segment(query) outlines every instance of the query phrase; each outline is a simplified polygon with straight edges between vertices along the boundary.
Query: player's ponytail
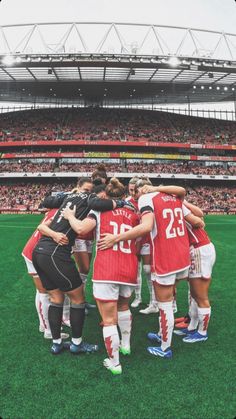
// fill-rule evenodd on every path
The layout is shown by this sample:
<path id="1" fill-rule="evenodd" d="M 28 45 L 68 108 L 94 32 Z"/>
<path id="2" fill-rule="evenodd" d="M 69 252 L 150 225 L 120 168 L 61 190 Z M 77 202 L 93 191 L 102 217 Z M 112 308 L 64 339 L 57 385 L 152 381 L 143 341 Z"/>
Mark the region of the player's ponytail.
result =
<path id="1" fill-rule="evenodd" d="M 125 186 L 116 178 L 111 178 L 107 186 L 106 187 L 106 193 L 109 198 L 117 198 L 119 199 L 123 197 L 125 193 Z"/>

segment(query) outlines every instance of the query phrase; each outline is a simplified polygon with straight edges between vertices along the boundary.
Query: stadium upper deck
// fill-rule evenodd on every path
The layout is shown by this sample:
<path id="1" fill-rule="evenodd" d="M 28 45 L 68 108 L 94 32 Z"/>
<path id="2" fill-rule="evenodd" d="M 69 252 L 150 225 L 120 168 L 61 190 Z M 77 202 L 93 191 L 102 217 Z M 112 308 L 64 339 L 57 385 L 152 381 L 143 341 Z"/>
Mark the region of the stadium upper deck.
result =
<path id="1" fill-rule="evenodd" d="M 120 147 L 126 147 L 139 146 L 154 147 L 158 145 L 164 147 L 173 147 L 190 148 L 200 148 L 196 144 L 201 145 L 205 148 L 232 149 L 231 145 L 236 147 L 236 122 L 223 121 L 152 111 L 121 109 L 107 109 L 90 107 L 90 108 L 51 109 L 23 111 L 0 115 L 0 147 L 6 146 L 35 145 L 75 145 L 102 145 L 104 141 L 109 141 L 116 145 L 121 142 Z"/>

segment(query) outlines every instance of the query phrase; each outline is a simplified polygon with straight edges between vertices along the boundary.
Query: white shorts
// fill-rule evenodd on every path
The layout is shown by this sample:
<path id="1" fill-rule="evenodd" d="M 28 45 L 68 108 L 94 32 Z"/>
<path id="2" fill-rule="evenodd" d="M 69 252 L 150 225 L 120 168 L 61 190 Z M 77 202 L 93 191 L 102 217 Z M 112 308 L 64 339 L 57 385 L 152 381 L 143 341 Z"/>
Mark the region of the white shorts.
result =
<path id="1" fill-rule="evenodd" d="M 22 257 L 24 258 L 27 268 L 29 276 L 30 275 L 36 276 L 38 275 L 36 271 L 32 262 L 33 261 L 31 261 L 24 256 Z"/>
<path id="2" fill-rule="evenodd" d="M 119 296 L 126 298 L 130 298 L 134 289 L 135 289 L 135 286 L 126 285 L 124 284 L 105 283 L 93 282 L 93 294 L 95 299 L 101 301 L 108 302 L 117 301 L 119 298 Z"/>
<path id="3" fill-rule="evenodd" d="M 165 286 L 174 285 L 177 280 L 180 280 L 186 278 L 186 279 L 188 278 L 189 268 L 188 268 L 184 270 L 179 272 L 163 276 L 159 276 L 155 273 L 152 273 L 151 276 L 151 280 L 156 282 L 161 285 L 167 285 Z"/>
<path id="4" fill-rule="evenodd" d="M 92 253 L 92 246 L 93 242 L 92 240 L 76 239 L 75 242 L 74 246 L 72 248 L 72 253 L 76 253 L 83 252 Z"/>
<path id="5" fill-rule="evenodd" d="M 191 261 L 191 265 L 189 271 L 189 277 L 190 279 L 195 278 L 201 278 L 210 279 L 212 274 L 212 271 L 216 258 L 215 248 L 212 242 L 208 244 L 197 248 L 191 248 L 190 253 Z"/>
<path id="6" fill-rule="evenodd" d="M 140 255 L 150 255 L 151 253 L 150 248 L 150 244 L 148 243 L 144 243 L 146 244 L 143 244 L 140 250 Z"/>

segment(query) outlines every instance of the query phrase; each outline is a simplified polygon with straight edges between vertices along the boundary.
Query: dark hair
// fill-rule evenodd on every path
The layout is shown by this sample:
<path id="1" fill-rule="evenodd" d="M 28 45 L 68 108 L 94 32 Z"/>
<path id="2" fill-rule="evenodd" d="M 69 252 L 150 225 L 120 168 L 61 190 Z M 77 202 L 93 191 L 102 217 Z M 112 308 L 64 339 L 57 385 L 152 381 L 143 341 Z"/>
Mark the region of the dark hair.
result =
<path id="1" fill-rule="evenodd" d="M 108 197 L 113 198 L 122 198 L 125 193 L 125 186 L 116 178 L 111 178 L 105 190 Z"/>
<path id="2" fill-rule="evenodd" d="M 95 178 L 93 181 L 93 184 L 94 186 L 103 185 L 103 183 L 101 179 L 102 178 L 97 177 L 99 178 Z"/>
<path id="3" fill-rule="evenodd" d="M 89 177 L 83 177 L 79 179 L 78 180 L 77 186 L 78 185 L 80 187 L 81 187 L 85 184 L 83 183 L 92 183 L 92 179 Z"/>
<path id="4" fill-rule="evenodd" d="M 94 186 L 92 190 L 92 192 L 96 194 L 106 191 L 106 185 L 102 183 L 101 184 L 95 185 Z"/>
<path id="5" fill-rule="evenodd" d="M 94 172 L 92 173 L 92 177 L 91 175 L 93 181 L 98 178 L 101 178 L 107 180 L 107 178 L 106 169 L 104 164 L 99 164 L 96 168 Z"/>

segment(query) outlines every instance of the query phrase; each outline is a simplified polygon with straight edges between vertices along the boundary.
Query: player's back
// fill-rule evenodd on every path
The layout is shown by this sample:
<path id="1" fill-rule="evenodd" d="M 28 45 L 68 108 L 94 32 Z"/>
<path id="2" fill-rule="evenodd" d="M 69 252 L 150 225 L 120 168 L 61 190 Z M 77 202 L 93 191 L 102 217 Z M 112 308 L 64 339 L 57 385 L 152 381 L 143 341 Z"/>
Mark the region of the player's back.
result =
<path id="1" fill-rule="evenodd" d="M 159 275 L 168 275 L 168 274 L 180 271 L 188 267 L 190 263 L 189 254 L 189 243 L 185 221 L 182 206 L 182 201 L 173 196 L 161 193 L 152 193 L 143 196 L 147 207 L 150 206 L 154 213 L 155 221 L 153 230 L 151 234 L 153 241 L 153 257 L 152 270 Z"/>
<path id="2" fill-rule="evenodd" d="M 94 265 L 93 281 L 99 281 L 120 283 L 135 284 L 136 282 L 138 264 L 136 246 L 135 240 L 131 240 L 115 244 L 112 248 L 102 251 L 97 249 Z M 98 212 L 92 212 L 95 214 L 97 223 L 96 232 L 96 240 L 99 240 L 102 234 L 106 233 L 117 234 L 125 232 L 139 224 L 139 216 L 131 209 L 124 207 L 124 208 L 102 213 Z"/>
<path id="3" fill-rule="evenodd" d="M 187 224 L 187 228 L 190 245 L 194 246 L 195 248 L 203 246 L 208 244 L 211 243 L 210 239 L 206 231 L 202 228 L 193 228 L 189 223 L 185 223 Z"/>

